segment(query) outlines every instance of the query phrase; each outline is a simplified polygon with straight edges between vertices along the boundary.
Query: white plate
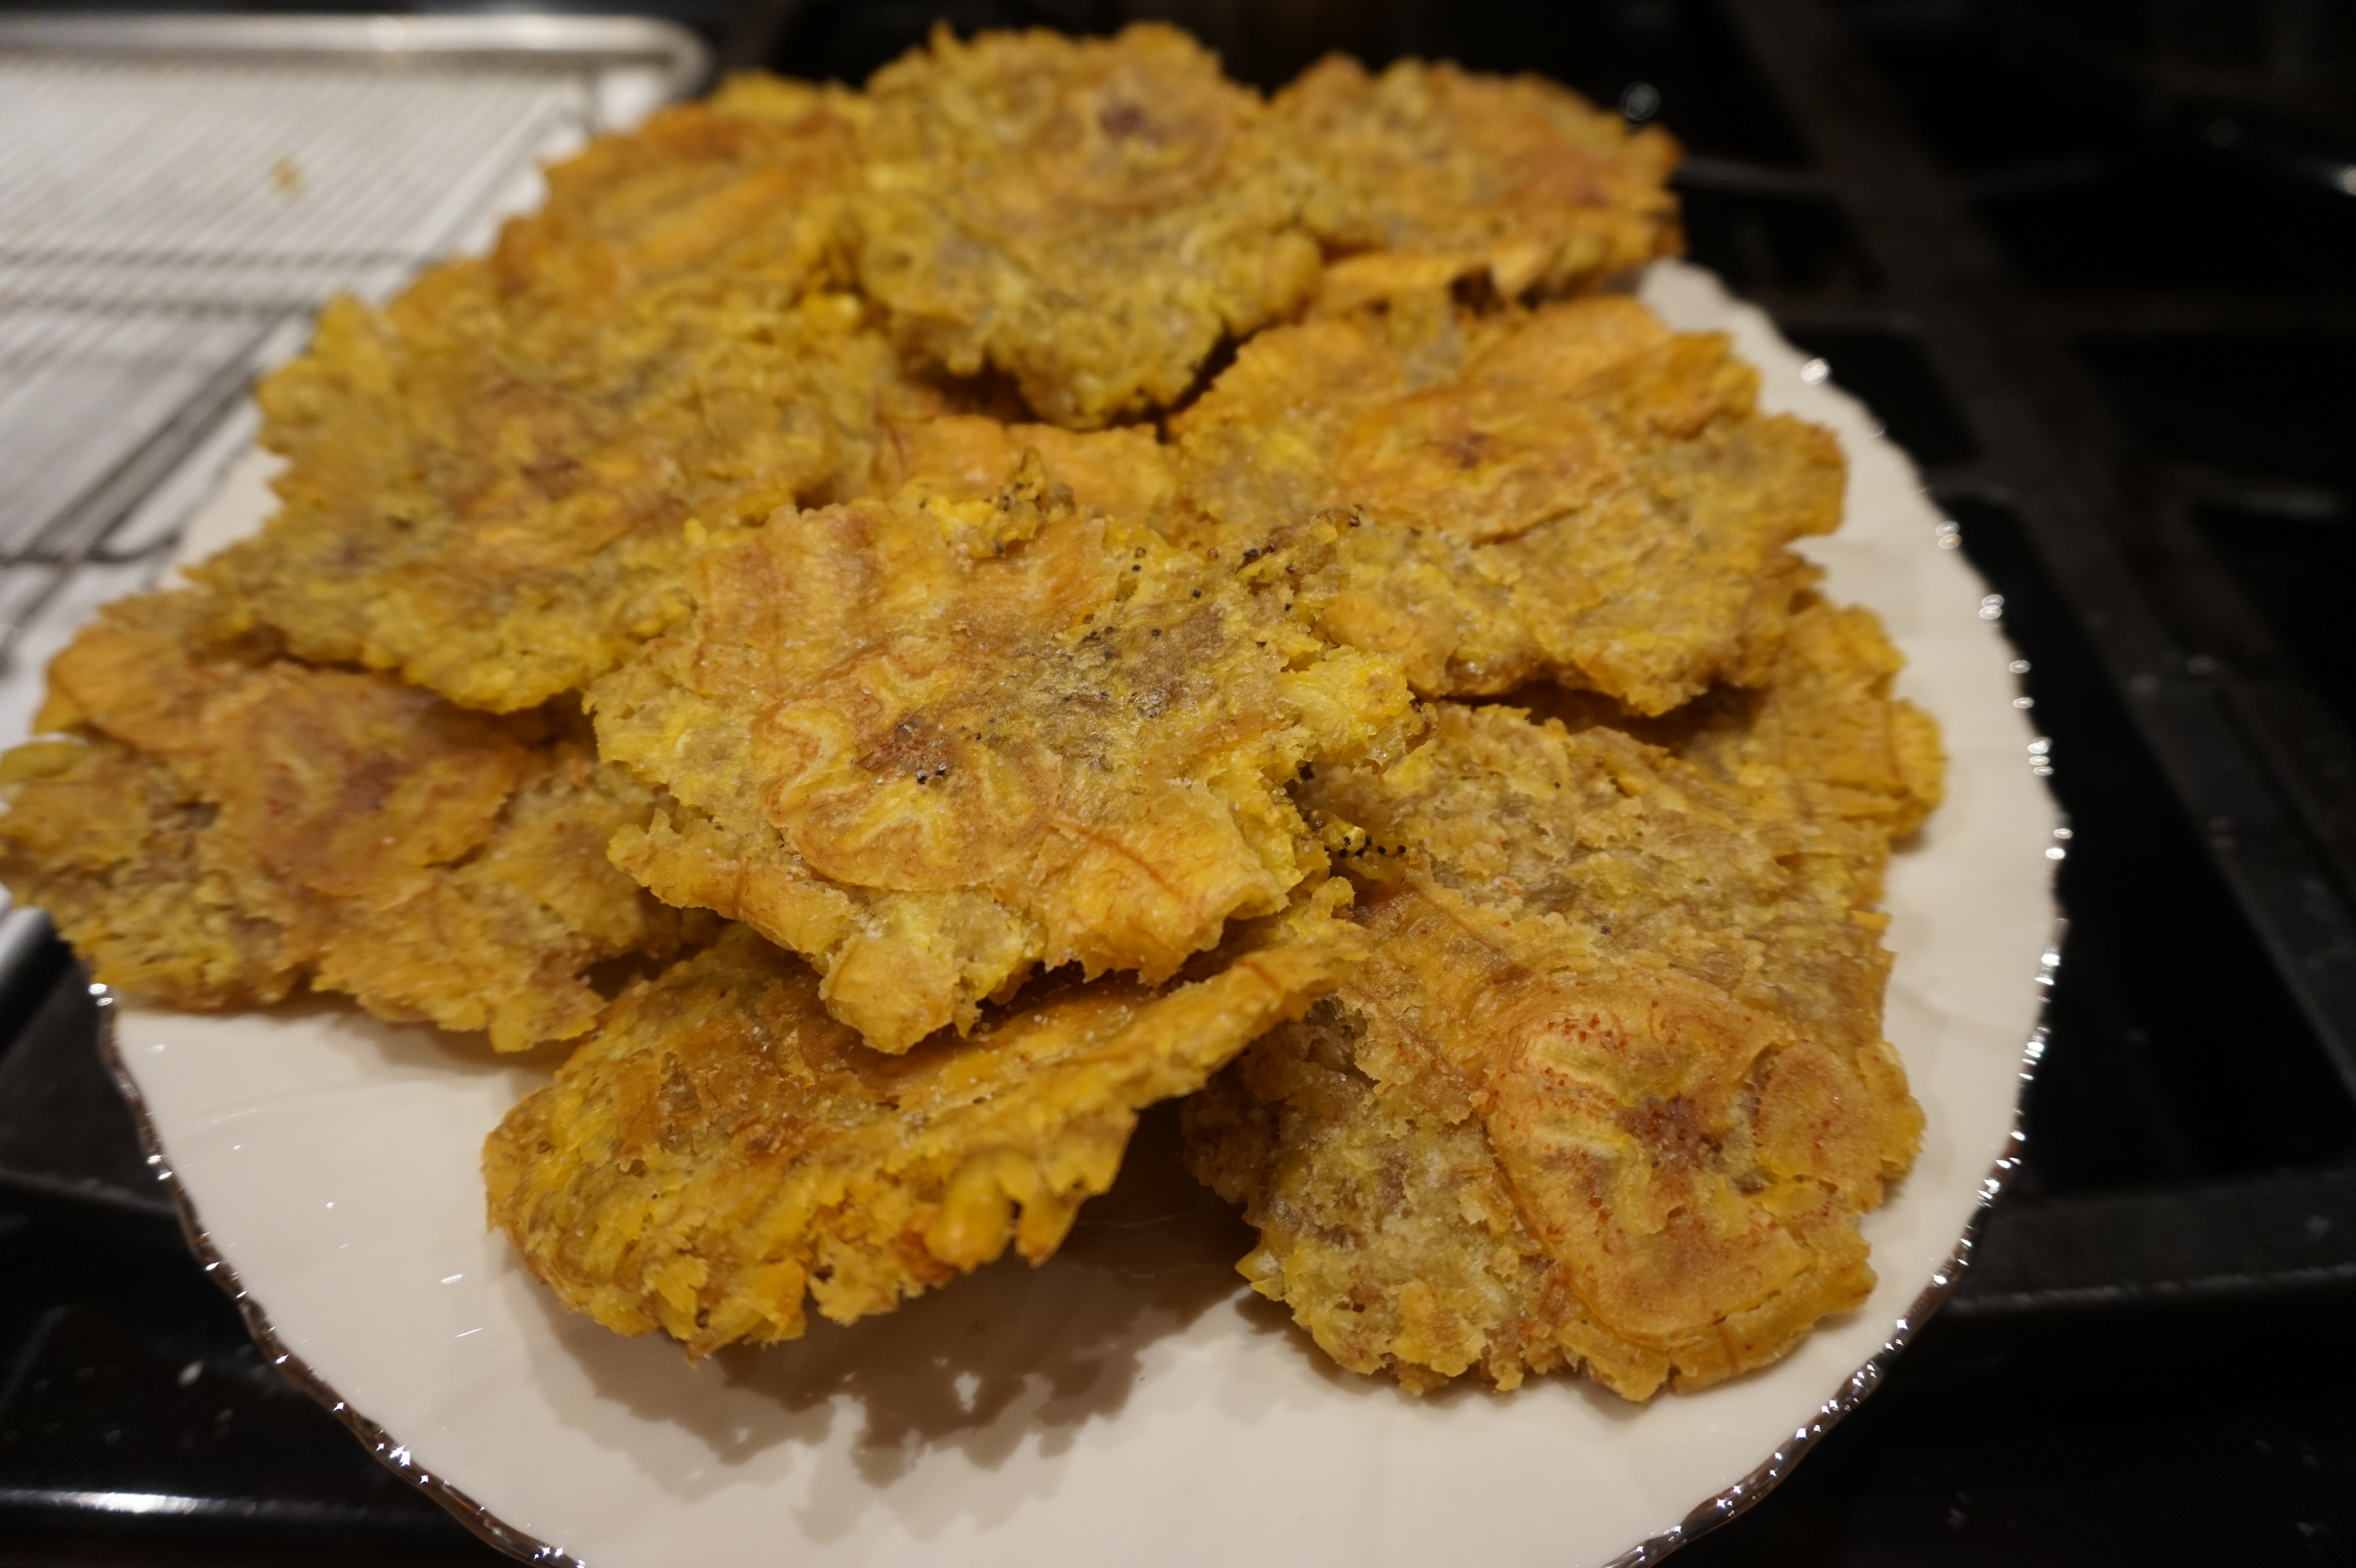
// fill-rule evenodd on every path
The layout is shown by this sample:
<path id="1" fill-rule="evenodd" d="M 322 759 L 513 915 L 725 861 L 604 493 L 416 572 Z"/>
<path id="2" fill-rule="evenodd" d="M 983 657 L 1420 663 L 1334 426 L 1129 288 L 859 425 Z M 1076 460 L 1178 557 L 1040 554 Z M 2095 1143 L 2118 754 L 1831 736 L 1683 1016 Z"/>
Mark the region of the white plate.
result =
<path id="1" fill-rule="evenodd" d="M 504 1546 L 605 1565 L 1152 1563 L 1197 1563 L 1241 1552 L 1261 1561 L 1559 1565 L 1644 1561 L 1751 1499 L 1878 1381 L 1882 1364 L 1949 1286 L 2012 1148 L 2017 1095 L 2050 962 L 2057 815 L 2033 768 L 2016 677 L 1981 581 L 1950 547 L 1911 466 L 1857 403 L 1803 375 L 1803 357 L 1697 269 L 1660 266 L 1644 296 L 1677 326 L 1729 329 L 1766 378 L 1766 401 L 1836 429 L 1851 462 L 1847 526 L 1808 550 L 1830 570 L 1830 593 L 1877 609 L 1911 661 L 1901 688 L 1941 720 L 1952 759 L 1948 801 L 1889 879 L 1893 976 L 1886 1021 L 1930 1121 L 1915 1171 L 1864 1224 L 1881 1282 L 1863 1309 L 1831 1322 L 1775 1367 L 1697 1395 L 1632 1406 L 1577 1378 L 1547 1377 L 1508 1397 L 1463 1387 L 1423 1401 L 1338 1371 L 1231 1272 L 1246 1232 L 1176 1173 L 1168 1116 L 1150 1121 L 1117 1194 L 1090 1205 L 1070 1247 L 1036 1272 L 1011 1259 L 890 1317 L 691 1368 L 665 1339 L 626 1340 L 559 1309 L 485 1227 L 476 1155 L 485 1133 L 562 1055 L 498 1061 L 477 1040 L 378 1024 L 330 1001 L 225 1018 L 114 1008 L 118 1070 L 217 1269 L 232 1281 L 263 1344 L 396 1467 Z M 259 523 L 266 501 L 247 470 L 197 534 L 202 549 Z"/>

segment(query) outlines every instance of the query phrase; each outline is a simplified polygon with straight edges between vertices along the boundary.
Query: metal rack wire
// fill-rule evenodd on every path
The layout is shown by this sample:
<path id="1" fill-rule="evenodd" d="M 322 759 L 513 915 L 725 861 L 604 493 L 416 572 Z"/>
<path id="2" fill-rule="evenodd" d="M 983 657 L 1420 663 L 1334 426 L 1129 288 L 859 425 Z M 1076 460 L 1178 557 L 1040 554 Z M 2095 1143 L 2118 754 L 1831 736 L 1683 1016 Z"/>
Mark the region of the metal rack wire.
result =
<path id="1" fill-rule="evenodd" d="M 434 258 L 487 240 L 498 217 L 532 200 L 538 164 L 691 84 L 704 64 L 693 37 L 660 24 L 580 18 L 551 28 L 546 18 L 17 18 L 0 21 L 0 743 L 24 733 L 38 701 L 41 667 L 94 605 L 154 578 L 207 484 L 181 473 L 193 463 L 219 464 L 245 446 L 253 419 L 245 397 L 258 372 L 297 349 L 316 308 L 338 292 L 379 299 Z M 32 933 L 15 911 L 0 922 L 0 969 Z"/>
<path id="2" fill-rule="evenodd" d="M 474 71 L 449 79 L 392 79 L 373 70 L 235 62 L 29 60 L 0 60 L 0 661 L 16 653 L 80 568 L 125 562 L 114 537 L 138 498 L 237 404 L 269 345 L 338 290 L 377 295 L 451 243 L 533 156 L 588 130 L 594 108 L 584 80 Z M 169 542 L 169 531 L 139 540 L 131 558 L 148 559 Z"/>

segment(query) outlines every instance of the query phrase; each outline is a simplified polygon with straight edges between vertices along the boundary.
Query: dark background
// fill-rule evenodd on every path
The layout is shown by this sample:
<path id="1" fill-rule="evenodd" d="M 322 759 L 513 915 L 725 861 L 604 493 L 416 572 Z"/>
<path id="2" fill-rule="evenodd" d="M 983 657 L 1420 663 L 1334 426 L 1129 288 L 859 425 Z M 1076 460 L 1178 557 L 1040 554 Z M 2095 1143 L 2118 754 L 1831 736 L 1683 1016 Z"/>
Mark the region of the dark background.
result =
<path id="1" fill-rule="evenodd" d="M 2028 1155 L 1962 1290 L 1858 1412 L 1766 1503 L 1686 1552 L 1688 1564 L 2325 1563 L 2356 1562 L 2356 6 L 2317 0 L 1617 0 L 1610 5 L 1199 0 L 1175 5 L 684 1 L 659 10 L 701 32 L 723 62 L 857 80 L 946 17 L 960 29 L 1021 24 L 1102 31 L 1140 15 L 1183 21 L 1222 51 L 1233 74 L 1272 89 L 1327 48 L 1542 72 L 1668 124 L 1693 155 L 1681 181 L 1693 256 L 1772 311 L 1912 453 L 2004 605 L 2074 836 L 2061 883 L 2072 924 L 2049 1015 L 2051 1046 L 2027 1103 Z M 273 1377 L 161 1215 L 90 1051 L 91 1009 L 59 950 L 50 949 L 0 997 L 0 1564 L 495 1561 Z M 125 1518 L 88 1505 L 93 1492 L 180 1499 L 168 1512 Z"/>

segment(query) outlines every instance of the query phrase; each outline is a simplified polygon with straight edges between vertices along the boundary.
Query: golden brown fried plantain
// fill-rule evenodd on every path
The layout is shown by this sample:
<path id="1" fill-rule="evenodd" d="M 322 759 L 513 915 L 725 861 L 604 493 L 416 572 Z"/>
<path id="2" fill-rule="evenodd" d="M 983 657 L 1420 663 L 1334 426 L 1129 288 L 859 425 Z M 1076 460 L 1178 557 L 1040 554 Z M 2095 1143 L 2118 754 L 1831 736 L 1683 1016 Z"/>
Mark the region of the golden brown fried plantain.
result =
<path id="1" fill-rule="evenodd" d="M 1762 688 L 1719 688 L 1675 712 L 1651 720 L 1631 719 L 1592 694 L 1535 687 L 1511 699 L 1577 731 L 1599 724 L 1622 729 L 1704 769 L 1721 782 L 1780 795 L 1759 808 L 1807 816 L 1856 881 L 1858 902 L 1876 903 L 1891 847 L 1924 822 L 1942 799 L 1944 762 L 1936 723 L 1912 703 L 1892 695 L 1893 679 L 1904 662 L 1869 609 L 1834 606 L 1811 589 L 1799 595 L 1771 678 Z"/>
<path id="2" fill-rule="evenodd" d="M 827 1013 L 813 970 L 737 925 L 710 950 L 628 991 L 551 1084 L 519 1103 L 485 1144 L 490 1217 L 566 1305 L 624 1334 L 662 1328 L 698 1358 L 734 1340 L 788 1340 L 804 1331 L 804 1295 L 841 1323 L 884 1311 L 1001 1255 L 1011 1243 L 1035 1264 L 1059 1246 L 1083 1200 L 1109 1187 L 1141 1107 L 1193 1090 L 1253 1037 L 1331 989 L 1365 946 L 1351 925 L 1330 918 L 1340 882 L 1323 887 L 1204 978 L 1158 992 L 1122 977 L 1052 987 L 988 1016 L 966 1039 L 945 1033 L 896 1058 L 877 1054 Z"/>
<path id="3" fill-rule="evenodd" d="M 982 999 L 1005 994 L 1037 965 L 1136 971 L 1156 983 L 1218 940 L 1227 920 L 1270 913 L 1324 859 L 1284 791 L 1304 763 L 1381 753 L 1416 723 L 1395 659 L 1331 648 L 1308 624 L 1333 549 L 1331 528 L 1305 528 L 1218 560 L 1174 548 L 1150 530 L 1078 508 L 1032 455 L 996 498 L 965 503 L 930 493 L 787 517 L 696 563 L 694 621 L 590 691 L 601 752 L 675 795 L 680 807 L 616 838 L 616 861 L 668 901 L 742 921 L 819 965 L 827 1006 L 881 1051 L 901 1051 L 943 1026 L 971 1027 Z"/>
<path id="4" fill-rule="evenodd" d="M 1922 1123 L 1879 1022 L 1888 959 L 1847 841 L 1810 812 L 1788 774 L 1760 763 L 1731 784 L 1613 730 L 1532 723 L 1519 709 L 1440 705 L 1432 738 L 1393 768 L 1322 770 L 1312 796 L 1355 879 L 1375 955 L 1330 1002 L 1258 1044 L 1188 1108 L 1190 1162 L 1262 1232 L 1242 1270 L 1344 1365 L 1423 1389 L 1475 1368 L 1506 1389 L 1530 1372 L 1575 1364 L 1628 1398 L 1707 1384 L 1781 1357 L 1823 1316 L 1858 1306 L 1873 1282 L 1855 1221 L 1912 1163 Z"/>
<path id="5" fill-rule="evenodd" d="M 1298 310 L 1319 276 L 1319 247 L 1295 227 L 1295 176 L 1278 157 L 1265 108 L 1254 92 L 1223 79 L 1215 57 L 1170 27 L 1140 23 L 1111 39 L 1070 39 L 1044 32 L 988 33 L 961 44 L 942 27 L 929 44 L 874 76 L 864 185 L 857 207 L 860 283 L 888 310 L 901 342 L 961 377 L 992 367 L 1012 377 L 1033 410 L 1054 423 L 1084 429 L 1181 398 L 1216 344 Z"/>
<path id="6" fill-rule="evenodd" d="M 716 104 L 670 110 L 552 170 L 546 209 L 509 225 L 491 255 L 438 266 L 382 312 L 343 299 L 324 312 L 311 350 L 262 383 L 263 443 L 289 460 L 275 485 L 284 505 L 262 532 L 197 571 L 308 659 L 390 668 L 466 706 L 507 712 L 537 705 L 600 674 L 681 613 L 675 562 L 680 535 L 758 522 L 776 507 L 828 500 L 870 488 L 884 417 L 915 419 L 937 400 L 907 379 L 856 296 L 835 291 L 860 103 L 852 95 L 755 78 L 724 90 Z"/>
<path id="7" fill-rule="evenodd" d="M 1483 273 L 1501 298 L 1581 290 L 1682 249 L 1676 201 L 1665 186 L 1680 153 L 1674 140 L 1655 127 L 1630 133 L 1618 112 L 1599 112 L 1576 93 L 1534 76 L 1501 78 L 1408 59 L 1372 77 L 1354 59 L 1335 55 L 1323 59 L 1276 97 L 1271 111 L 1290 150 L 1309 166 L 1303 220 L 1321 241 L 1343 254 L 1328 270 L 1319 295 L 1322 308 L 1338 308 Z"/>
<path id="8" fill-rule="evenodd" d="M 1904 662 L 1869 609 L 1833 606 L 1812 592 L 1801 595 L 1770 681 L 1762 689 L 1716 691 L 1698 707 L 1697 723 L 1675 744 L 1680 754 L 1731 782 L 1762 764 L 1783 771 L 1803 795 L 1803 809 L 1828 833 L 1846 833 L 1856 841 L 1847 855 L 1865 881 L 1868 901 L 1879 901 L 1879 873 L 1891 844 L 1918 828 L 1942 801 L 1944 760 L 1936 722 L 1912 703 L 1892 696 L 1893 678 Z"/>
<path id="9" fill-rule="evenodd" d="M 651 813 L 651 793 L 532 714 L 504 720 L 466 711 L 382 676 L 305 667 L 222 633 L 219 607 L 200 592 L 145 595 L 113 606 L 58 658 L 40 728 L 73 732 L 19 747 L 0 760 L 8 802 L 0 818 L 0 875 L 16 896 L 46 908 L 102 981 L 187 1007 L 219 1008 L 277 1001 L 298 984 L 350 994 L 379 1017 L 488 1031 L 503 1051 L 583 1033 L 604 1004 L 583 972 L 622 954 L 668 955 L 681 940 L 682 918 L 643 893 L 605 860 L 606 840 Z"/>
<path id="10" fill-rule="evenodd" d="M 1083 433 L 1033 423 L 1009 423 L 980 414 L 946 415 L 891 430 L 889 443 L 877 466 L 877 495 L 890 496 L 913 482 L 925 493 L 958 501 L 988 499 L 1000 493 L 1028 451 L 1037 451 L 1055 482 L 1067 487 L 1076 507 L 1152 527 L 1164 521 L 1176 494 L 1169 451 L 1148 427 L 1129 426 Z"/>
<path id="11" fill-rule="evenodd" d="M 1541 677 L 1602 692 L 1638 712 L 1659 713 L 1697 696 L 1715 680 L 1764 681 L 1806 569 L 1788 542 L 1837 526 L 1843 483 L 1842 456 L 1829 432 L 1756 410 L 1757 377 L 1718 335 L 1673 335 L 1636 302 L 1612 296 L 1569 302 L 1500 319 L 1459 317 L 1426 299 L 1270 331 L 1253 340 L 1198 403 L 1170 421 L 1180 448 L 1181 514 L 1199 517 L 1194 532 L 1211 539 L 1338 506 L 1357 509 L 1344 583 L 1324 610 L 1320 627 L 1344 644 L 1400 654 L 1418 691 L 1431 695 L 1494 694 Z"/>

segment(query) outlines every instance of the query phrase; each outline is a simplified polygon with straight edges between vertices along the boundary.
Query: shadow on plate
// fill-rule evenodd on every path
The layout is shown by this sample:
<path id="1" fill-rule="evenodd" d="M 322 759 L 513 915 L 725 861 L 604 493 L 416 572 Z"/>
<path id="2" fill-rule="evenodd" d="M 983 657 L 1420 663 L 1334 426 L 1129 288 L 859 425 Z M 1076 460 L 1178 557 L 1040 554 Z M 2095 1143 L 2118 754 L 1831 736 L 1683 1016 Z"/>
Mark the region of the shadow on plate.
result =
<path id="1" fill-rule="evenodd" d="M 627 1444 L 665 1488 L 684 1499 L 730 1485 L 781 1444 L 823 1452 L 809 1493 L 813 1511 L 844 1513 L 833 1525 L 845 1530 L 864 1503 L 824 1484 L 835 1456 L 846 1457 L 866 1494 L 894 1486 L 938 1455 L 959 1454 L 970 1469 L 996 1473 L 1022 1448 L 1050 1461 L 1067 1451 L 1086 1425 L 1118 1414 L 1144 1376 L 1155 1345 L 1183 1334 L 1208 1311 L 1254 1298 L 1234 1269 L 1253 1238 L 1233 1209 L 1194 1182 L 1180 1164 L 1177 1106 L 1159 1105 L 1143 1115 L 1115 1188 L 1086 1205 L 1064 1249 L 1036 1270 L 1012 1255 L 889 1314 L 841 1327 L 814 1317 L 804 1339 L 779 1346 L 734 1346 L 691 1369 L 668 1339 L 626 1340 L 561 1307 L 544 1288 L 530 1287 L 563 1353 L 586 1379 L 596 1402 L 692 1436 L 695 1444 Z M 1286 1314 L 1237 1314 L 1238 1333 L 1297 1333 Z M 611 1420 L 584 1410 L 585 1426 L 612 1433 Z M 1052 1465 L 1015 1493 L 1053 1485 Z M 805 1518 L 804 1526 L 824 1538 L 829 1520 Z M 1323 1360 L 1301 1335 L 1303 1359 Z M 838 1421 L 857 1421 L 856 1432 L 836 1433 Z"/>

